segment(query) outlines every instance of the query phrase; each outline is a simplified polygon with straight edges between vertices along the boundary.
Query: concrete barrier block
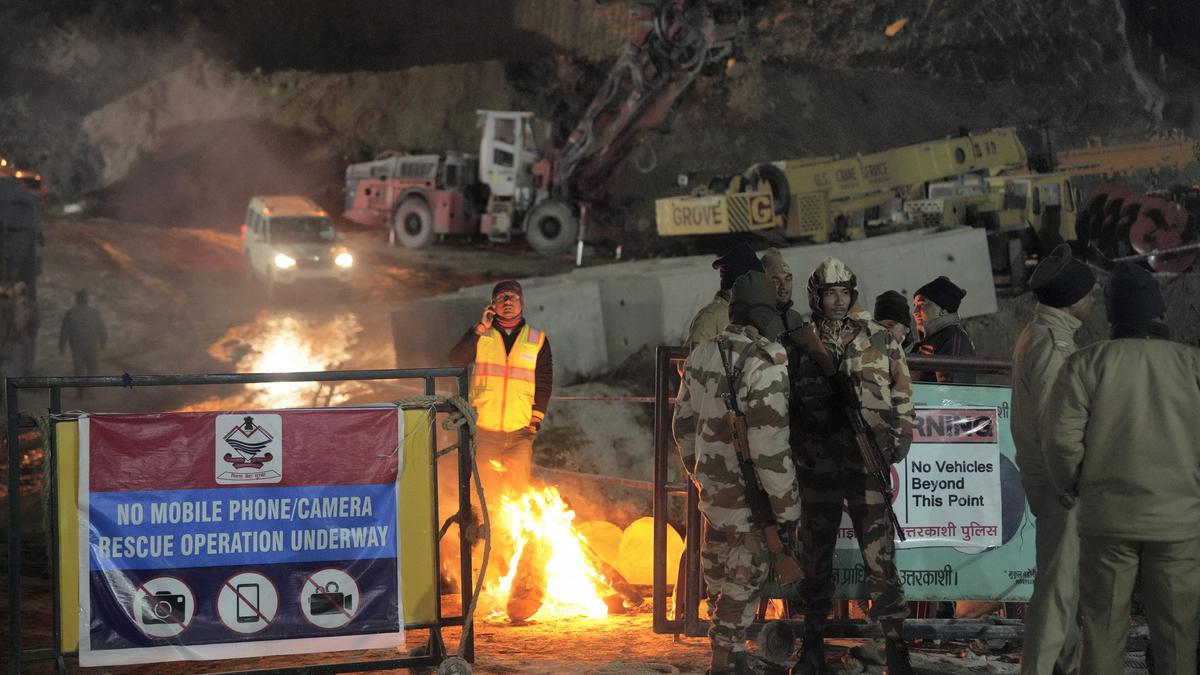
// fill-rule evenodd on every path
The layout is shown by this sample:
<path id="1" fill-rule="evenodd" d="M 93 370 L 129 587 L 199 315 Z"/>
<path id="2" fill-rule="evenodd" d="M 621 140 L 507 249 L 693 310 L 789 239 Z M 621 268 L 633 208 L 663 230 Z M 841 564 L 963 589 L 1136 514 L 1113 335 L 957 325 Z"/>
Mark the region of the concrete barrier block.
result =
<path id="1" fill-rule="evenodd" d="M 641 348 L 680 343 L 694 314 L 711 300 L 719 287 L 719 275 L 711 267 L 713 255 L 661 260 L 632 261 L 577 270 L 565 275 L 520 280 L 525 290 L 525 313 L 531 323 L 547 332 L 553 346 L 556 382 L 563 384 L 608 372 Z M 892 288 L 911 298 L 913 291 L 939 275 L 946 275 L 968 292 L 959 313 L 966 317 L 992 313 L 997 307 L 985 231 L 965 228 L 941 232 L 921 231 L 898 233 L 851 242 L 782 248 L 781 253 L 793 270 L 795 309 L 808 315 L 806 280 L 819 261 L 830 255 L 844 260 L 858 276 L 861 302 L 869 312 L 877 295 Z M 392 318 L 398 367 L 445 365 L 449 349 L 477 319 L 490 297 L 491 284 L 472 287 L 440 297 L 425 299 L 394 311 Z"/>
<path id="2" fill-rule="evenodd" d="M 598 281 L 597 286 L 600 296 L 602 314 L 600 326 L 603 330 L 610 365 L 615 367 L 644 346 L 657 346 L 663 338 L 662 316 L 663 312 L 662 280 L 651 274 L 633 274 L 608 277 Z"/>

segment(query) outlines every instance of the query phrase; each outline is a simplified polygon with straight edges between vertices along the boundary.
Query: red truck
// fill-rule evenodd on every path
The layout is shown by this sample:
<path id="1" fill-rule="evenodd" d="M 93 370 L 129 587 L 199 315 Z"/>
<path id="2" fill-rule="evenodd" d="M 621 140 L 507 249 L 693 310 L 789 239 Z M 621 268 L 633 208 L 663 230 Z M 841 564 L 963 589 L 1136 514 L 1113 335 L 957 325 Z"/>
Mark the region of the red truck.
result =
<path id="1" fill-rule="evenodd" d="M 352 221 L 367 225 L 388 227 L 392 241 L 410 248 L 421 248 L 431 244 L 438 235 L 472 234 L 479 231 L 479 216 L 485 204 L 486 192 L 477 180 L 478 162 L 471 156 L 448 153 L 444 155 L 395 155 L 349 166 L 346 171 L 345 216 Z"/>

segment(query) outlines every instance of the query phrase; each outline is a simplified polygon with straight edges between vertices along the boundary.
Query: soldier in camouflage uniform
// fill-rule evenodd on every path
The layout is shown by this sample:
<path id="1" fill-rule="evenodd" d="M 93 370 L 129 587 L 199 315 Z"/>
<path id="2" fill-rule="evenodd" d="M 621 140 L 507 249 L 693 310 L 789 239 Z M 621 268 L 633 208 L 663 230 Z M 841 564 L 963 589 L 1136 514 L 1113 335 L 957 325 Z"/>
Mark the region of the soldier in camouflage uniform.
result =
<path id="1" fill-rule="evenodd" d="M 686 361 L 674 413 L 673 429 L 683 463 L 699 488 L 699 507 L 705 517 L 702 563 L 712 624 L 709 634 L 712 644 L 712 673 L 746 672 L 744 657 L 746 630 L 753 620 L 772 562 L 760 529 L 753 525 L 733 438 L 725 417 L 728 408 L 720 395 L 729 389 L 719 349 L 726 349 L 735 383 L 737 407 L 745 414 L 748 428 L 747 440 L 760 485 L 767 494 L 778 525 L 783 532 L 792 531 L 800 515 L 800 499 L 788 441 L 789 430 L 787 353 L 774 339 L 783 329 L 774 303 L 775 288 L 762 272 L 748 272 L 731 288 L 730 323 L 717 338 L 698 344 Z"/>
<path id="2" fill-rule="evenodd" d="M 866 474 L 843 407 L 817 363 L 796 346 L 789 333 L 782 336 L 793 360 L 792 401 L 793 440 L 802 499 L 801 546 L 805 575 L 800 591 L 806 614 L 802 664 L 812 673 L 824 673 L 823 632 L 833 595 L 832 562 L 843 502 L 847 504 L 867 574 L 872 617 L 880 621 L 887 641 L 888 672 L 896 674 L 910 673 L 907 651 L 900 634 L 908 612 L 894 560 L 894 532 L 887 515 L 884 493 L 874 478 Z M 912 384 L 902 349 L 885 328 L 871 319 L 858 303 L 857 279 L 845 264 L 834 258 L 825 258 L 808 279 L 809 302 L 818 335 L 832 357 L 839 372 L 850 377 L 860 398 L 863 416 L 885 456 L 895 463 L 906 455 L 911 443 L 913 418 Z"/>

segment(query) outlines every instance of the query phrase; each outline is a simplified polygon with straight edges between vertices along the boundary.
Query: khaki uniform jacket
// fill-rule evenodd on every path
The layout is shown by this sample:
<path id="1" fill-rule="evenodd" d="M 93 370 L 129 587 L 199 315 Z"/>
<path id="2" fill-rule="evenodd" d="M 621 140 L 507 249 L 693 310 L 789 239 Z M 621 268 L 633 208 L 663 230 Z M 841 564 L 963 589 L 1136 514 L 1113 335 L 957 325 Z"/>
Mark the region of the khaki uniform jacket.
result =
<path id="1" fill-rule="evenodd" d="M 697 346 L 686 361 L 674 411 L 673 431 L 684 466 L 694 467 L 694 478 L 699 485 L 699 506 L 713 528 L 725 531 L 747 532 L 753 529 L 744 482 L 730 428 L 725 419 L 727 407 L 721 395 L 728 387 L 717 340 L 709 340 Z M 723 335 L 728 340 L 730 364 L 737 390 L 735 398 L 739 409 L 746 417 L 749 449 L 759 483 L 768 496 L 776 521 L 781 523 L 799 520 L 800 498 L 789 442 L 787 354 L 782 346 L 763 337 L 752 327 L 730 325 Z"/>
<path id="2" fill-rule="evenodd" d="M 1041 419 L 1041 437 L 1051 480 L 1060 492 L 1077 495 L 1080 532 L 1085 535 L 1143 541 L 1180 541 L 1200 535 L 1200 446 L 1196 426 L 1200 415 L 1200 349 L 1166 340 L 1128 338 L 1106 341 L 1080 349 L 1066 361 L 1052 389 L 1047 409 Z"/>
<path id="3" fill-rule="evenodd" d="M 690 323 L 687 331 L 685 345 L 690 349 L 694 349 L 697 345 L 717 337 L 729 324 L 730 299 L 731 295 L 730 291 L 722 290 L 717 293 L 712 301 L 699 310 Z"/>
<path id="4" fill-rule="evenodd" d="M 1035 308 L 1033 317 L 1018 336 L 1012 358 L 1011 431 L 1016 449 L 1016 459 L 1024 485 L 1050 485 L 1050 478 L 1046 470 L 1039 429 L 1040 416 L 1045 409 L 1054 381 L 1066 359 L 1077 350 L 1073 335 L 1082 326 L 1081 321 L 1064 310 L 1039 304 Z"/>

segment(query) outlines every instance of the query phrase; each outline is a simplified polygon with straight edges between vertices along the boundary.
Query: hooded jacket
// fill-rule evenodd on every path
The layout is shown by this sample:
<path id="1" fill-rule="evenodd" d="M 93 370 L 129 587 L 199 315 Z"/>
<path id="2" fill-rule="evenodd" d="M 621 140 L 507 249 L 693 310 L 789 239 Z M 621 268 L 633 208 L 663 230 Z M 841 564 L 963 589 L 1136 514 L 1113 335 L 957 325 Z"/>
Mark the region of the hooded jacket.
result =
<path id="1" fill-rule="evenodd" d="M 729 390 L 718 339 L 700 343 L 685 361 L 682 379 L 674 410 L 673 431 L 684 467 L 694 467 L 693 475 L 699 486 L 699 506 L 713 529 L 746 533 L 754 528 L 731 430 L 725 419 L 727 407 L 721 395 Z M 789 444 L 787 354 L 781 346 L 763 336 L 752 326 L 730 325 L 720 334 L 726 346 L 736 390 L 735 397 L 740 411 L 746 415 L 748 445 L 759 483 L 767 494 L 777 522 L 782 523 L 798 520 L 800 511 L 800 499 Z"/>

